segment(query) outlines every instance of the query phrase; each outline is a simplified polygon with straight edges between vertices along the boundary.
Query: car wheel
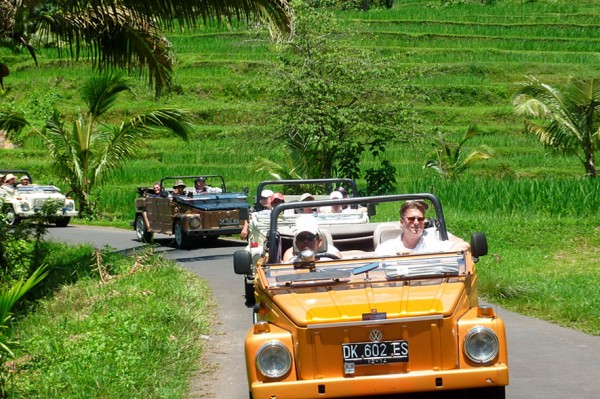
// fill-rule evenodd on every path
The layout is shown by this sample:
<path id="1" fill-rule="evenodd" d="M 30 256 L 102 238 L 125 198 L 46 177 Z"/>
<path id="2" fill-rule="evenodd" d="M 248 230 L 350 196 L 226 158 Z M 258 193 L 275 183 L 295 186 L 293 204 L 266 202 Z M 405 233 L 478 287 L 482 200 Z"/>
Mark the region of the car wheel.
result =
<path id="1" fill-rule="evenodd" d="M 138 240 L 142 242 L 147 243 L 151 242 L 153 237 L 153 233 L 149 232 L 147 228 L 146 224 L 142 215 L 137 215 L 135 221 L 135 227 L 136 233 Z"/>
<path id="2" fill-rule="evenodd" d="M 57 218 L 55 221 L 55 225 L 58 227 L 67 227 L 70 222 L 71 218 L 69 217 L 60 217 L 62 218 Z"/>
<path id="3" fill-rule="evenodd" d="M 5 216 L 5 220 L 8 226 L 13 226 L 19 223 L 20 220 L 18 216 L 15 212 L 11 205 L 10 206 L 6 208 Z"/>
<path id="4" fill-rule="evenodd" d="M 190 245 L 190 239 L 187 235 L 183 228 L 181 221 L 177 220 L 176 222 L 175 220 L 174 230 L 176 247 L 180 249 L 185 249 L 189 247 Z"/>

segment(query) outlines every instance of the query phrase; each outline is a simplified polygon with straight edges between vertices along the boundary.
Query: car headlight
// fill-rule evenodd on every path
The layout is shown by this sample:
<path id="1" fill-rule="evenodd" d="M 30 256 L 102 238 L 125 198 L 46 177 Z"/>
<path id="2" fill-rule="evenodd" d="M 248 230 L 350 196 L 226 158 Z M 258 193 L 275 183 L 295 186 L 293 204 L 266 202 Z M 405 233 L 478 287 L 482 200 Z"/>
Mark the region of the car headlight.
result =
<path id="1" fill-rule="evenodd" d="M 485 365 L 493 361 L 497 356 L 499 352 L 499 343 L 497 335 L 487 327 L 477 326 L 468 332 L 464 340 L 464 345 L 463 347 L 465 355 L 472 361 L 479 364 Z"/>
<path id="2" fill-rule="evenodd" d="M 277 341 L 271 341 L 262 345 L 259 349 L 256 356 L 256 365 L 261 374 L 270 378 L 279 378 L 285 375 L 291 369 L 291 355 L 287 348 L 281 343 Z"/>
<path id="3" fill-rule="evenodd" d="M 21 202 L 20 205 L 21 210 L 25 212 L 29 211 L 30 209 L 30 207 L 28 203 L 26 202 Z"/>
<path id="4" fill-rule="evenodd" d="M 67 201 L 65 205 L 66 210 L 69 211 L 73 211 L 74 209 L 74 202 L 70 201 Z"/>
<path id="5" fill-rule="evenodd" d="M 189 222 L 190 228 L 195 229 L 201 226 L 201 219 L 198 217 L 193 217 L 189 219 Z"/>

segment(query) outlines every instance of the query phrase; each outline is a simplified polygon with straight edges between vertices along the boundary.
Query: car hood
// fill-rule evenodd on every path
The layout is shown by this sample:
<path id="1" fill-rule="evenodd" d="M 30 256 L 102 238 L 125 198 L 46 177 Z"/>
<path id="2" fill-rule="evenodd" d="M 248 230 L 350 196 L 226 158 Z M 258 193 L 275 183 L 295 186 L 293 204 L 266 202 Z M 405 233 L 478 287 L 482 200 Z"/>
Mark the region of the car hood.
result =
<path id="1" fill-rule="evenodd" d="M 297 326 L 304 326 L 333 323 L 429 316 L 448 316 L 454 311 L 467 286 L 465 282 L 466 277 L 449 279 L 414 280 L 409 282 L 400 281 L 392 283 L 387 282 L 371 284 L 358 288 L 341 285 L 305 288 L 290 288 L 274 292 L 273 301 Z"/>

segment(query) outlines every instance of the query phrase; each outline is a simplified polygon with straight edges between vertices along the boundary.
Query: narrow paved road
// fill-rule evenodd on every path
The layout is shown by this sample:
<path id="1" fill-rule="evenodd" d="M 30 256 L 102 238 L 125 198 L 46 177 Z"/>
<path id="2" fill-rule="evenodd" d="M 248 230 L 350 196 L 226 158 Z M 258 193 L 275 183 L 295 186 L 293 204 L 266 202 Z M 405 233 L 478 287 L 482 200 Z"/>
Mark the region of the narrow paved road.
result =
<path id="1" fill-rule="evenodd" d="M 600 395 L 597 385 L 600 377 L 597 365 L 600 359 L 600 337 L 591 336 L 497 308 L 497 312 L 505 319 L 509 346 L 510 384 L 507 388 L 507 399 L 597 399 Z M 207 352 L 200 366 L 201 371 L 193 381 L 189 399 L 213 398 L 220 399 L 243 399 L 248 398 L 243 343 L 245 334 L 251 323 L 251 313 L 243 304 L 243 290 L 241 277 L 233 274 L 232 255 L 235 250 L 243 248 L 243 243 L 233 239 L 220 239 L 208 247 L 201 247 L 186 251 L 177 250 L 172 247 L 171 238 L 157 238 L 158 250 L 207 281 L 213 291 L 217 304 L 218 321 L 211 336 L 201 338 L 207 340 Z M 100 248 L 108 246 L 124 252 L 141 246 L 133 231 L 105 228 L 71 226 L 67 228 L 51 228 L 49 234 L 54 239 L 74 243 L 90 243 Z"/>

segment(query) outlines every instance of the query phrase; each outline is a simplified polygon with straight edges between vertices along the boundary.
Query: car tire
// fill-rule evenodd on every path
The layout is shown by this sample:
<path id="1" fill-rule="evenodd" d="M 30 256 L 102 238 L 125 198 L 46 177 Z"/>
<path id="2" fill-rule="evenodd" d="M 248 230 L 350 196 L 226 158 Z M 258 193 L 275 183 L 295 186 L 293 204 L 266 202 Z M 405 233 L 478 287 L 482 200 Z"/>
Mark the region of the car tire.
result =
<path id="1" fill-rule="evenodd" d="M 138 214 L 135 220 L 135 229 L 137 237 L 140 242 L 148 243 L 152 241 L 153 237 L 153 233 L 149 232 L 145 222 L 143 216 Z"/>
<path id="2" fill-rule="evenodd" d="M 57 227 L 67 227 L 70 222 L 71 218 L 69 217 L 59 217 L 61 218 L 57 218 L 54 222 Z"/>
<path id="3" fill-rule="evenodd" d="M 176 220 L 174 224 L 174 228 L 175 242 L 177 248 L 181 249 L 185 249 L 189 248 L 191 241 L 187 234 L 186 233 L 183 228 L 183 226 L 180 220 Z"/>
<path id="4" fill-rule="evenodd" d="M 20 220 L 19 216 L 16 213 L 12 207 L 13 206 L 8 206 L 5 210 L 5 220 L 8 226 L 14 226 L 18 224 Z"/>

